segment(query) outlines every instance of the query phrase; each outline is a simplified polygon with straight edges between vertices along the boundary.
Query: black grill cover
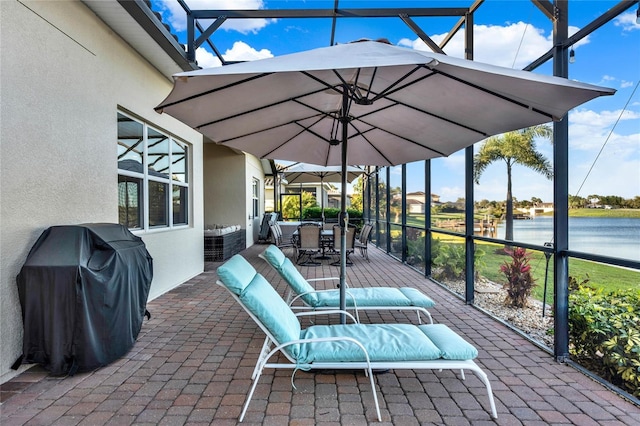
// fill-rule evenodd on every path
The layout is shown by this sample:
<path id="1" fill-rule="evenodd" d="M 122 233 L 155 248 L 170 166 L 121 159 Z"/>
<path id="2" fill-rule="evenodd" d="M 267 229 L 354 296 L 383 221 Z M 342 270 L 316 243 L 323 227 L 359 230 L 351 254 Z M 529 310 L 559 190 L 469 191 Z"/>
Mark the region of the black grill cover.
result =
<path id="1" fill-rule="evenodd" d="M 152 259 L 141 239 L 130 232 L 127 228 L 117 224 L 84 224 L 75 226 L 55 226 L 44 231 L 32 248 L 17 278 L 17 282 L 24 323 L 23 362 L 40 364 L 54 374 L 66 374 L 78 371 L 88 371 L 105 365 L 127 353 L 133 345 L 141 329 L 153 272 Z"/>

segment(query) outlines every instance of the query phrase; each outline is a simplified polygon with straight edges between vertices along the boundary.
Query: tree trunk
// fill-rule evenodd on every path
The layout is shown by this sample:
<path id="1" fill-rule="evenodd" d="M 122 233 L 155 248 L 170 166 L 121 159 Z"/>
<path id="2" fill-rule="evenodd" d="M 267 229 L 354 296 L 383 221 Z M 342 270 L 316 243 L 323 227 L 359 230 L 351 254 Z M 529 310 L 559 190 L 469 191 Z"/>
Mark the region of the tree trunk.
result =
<path id="1" fill-rule="evenodd" d="M 507 162 L 507 188 L 506 205 L 505 228 L 505 240 L 513 241 L 513 210 L 512 187 L 512 175 L 511 164 Z M 510 246 L 505 246 L 505 248 L 510 248 Z"/>

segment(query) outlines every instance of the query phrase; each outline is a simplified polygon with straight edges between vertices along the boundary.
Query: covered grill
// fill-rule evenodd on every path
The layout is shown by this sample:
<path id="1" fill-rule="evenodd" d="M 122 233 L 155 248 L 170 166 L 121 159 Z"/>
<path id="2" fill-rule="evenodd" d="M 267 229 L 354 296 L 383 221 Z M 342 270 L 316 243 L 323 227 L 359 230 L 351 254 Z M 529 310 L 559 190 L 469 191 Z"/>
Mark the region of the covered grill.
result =
<path id="1" fill-rule="evenodd" d="M 141 329 L 153 273 L 152 259 L 141 239 L 121 225 L 103 223 L 51 227 L 43 232 L 32 248 L 17 278 L 17 282 L 24 324 L 23 352 L 22 362 L 40 364 L 54 374 L 72 374 L 77 371 L 88 371 L 105 365 L 127 353 L 133 345 Z"/>

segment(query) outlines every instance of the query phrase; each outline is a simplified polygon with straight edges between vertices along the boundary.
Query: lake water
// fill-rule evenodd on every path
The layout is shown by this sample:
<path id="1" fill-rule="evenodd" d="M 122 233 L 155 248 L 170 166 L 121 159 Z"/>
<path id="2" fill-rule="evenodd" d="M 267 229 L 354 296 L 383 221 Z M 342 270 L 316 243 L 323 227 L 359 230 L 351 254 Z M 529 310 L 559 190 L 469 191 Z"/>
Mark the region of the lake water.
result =
<path id="1" fill-rule="evenodd" d="M 599 218 L 585 217 L 575 218 L 569 217 L 569 250 L 640 261 L 640 219 L 630 218 Z M 553 217 L 536 217 L 530 220 L 514 220 L 514 241 L 540 245 L 552 241 L 553 233 Z M 504 239 L 505 233 L 504 220 L 498 224 L 497 239 Z"/>

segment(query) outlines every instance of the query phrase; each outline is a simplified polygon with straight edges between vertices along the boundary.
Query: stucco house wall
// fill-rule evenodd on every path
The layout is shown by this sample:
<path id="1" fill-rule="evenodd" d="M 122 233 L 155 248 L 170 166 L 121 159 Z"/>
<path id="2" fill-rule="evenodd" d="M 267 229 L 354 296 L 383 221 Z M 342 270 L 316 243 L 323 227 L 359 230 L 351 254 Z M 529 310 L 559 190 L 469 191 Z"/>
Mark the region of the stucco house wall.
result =
<path id="1" fill-rule="evenodd" d="M 261 217 L 264 212 L 264 171 L 259 159 L 254 156 L 233 150 L 210 142 L 204 144 L 203 154 L 204 170 L 204 216 L 205 226 L 216 225 L 241 225 L 246 231 L 246 241 L 247 247 L 252 245 L 257 239 Z M 259 180 L 260 199 L 259 214 L 257 218 L 253 217 L 253 206 L 252 202 L 253 186 L 253 177 Z"/>
<path id="2" fill-rule="evenodd" d="M 153 109 L 171 90 L 173 82 L 146 61 L 81 2 L 17 1 L 0 1 L 1 39 L 0 209 L 0 383 L 18 374 L 9 368 L 22 351 L 22 319 L 15 279 L 33 243 L 46 228 L 56 225 L 118 221 L 117 176 L 117 113 L 120 108 L 189 144 L 192 155 L 190 163 L 190 210 L 189 225 L 176 230 L 165 229 L 139 233 L 154 260 L 154 278 L 150 293 L 151 300 L 203 271 L 202 136 L 169 116 L 156 113 Z"/>

